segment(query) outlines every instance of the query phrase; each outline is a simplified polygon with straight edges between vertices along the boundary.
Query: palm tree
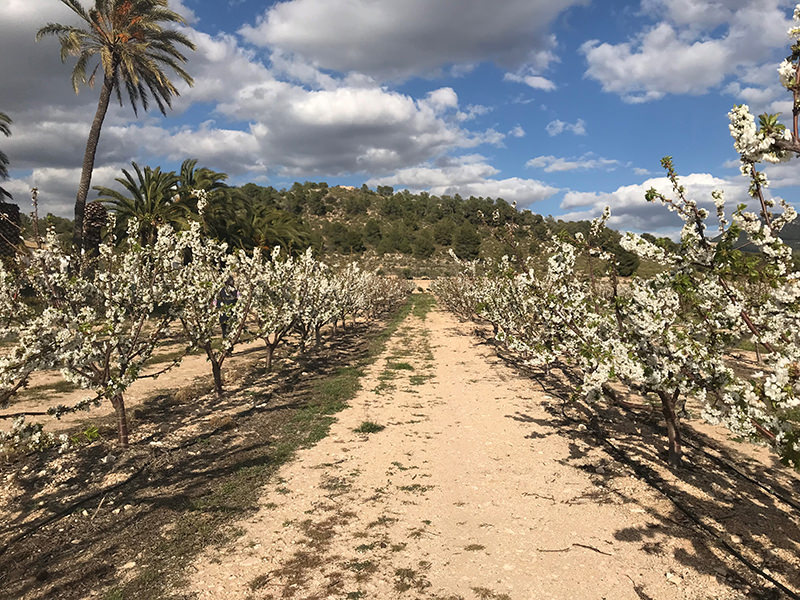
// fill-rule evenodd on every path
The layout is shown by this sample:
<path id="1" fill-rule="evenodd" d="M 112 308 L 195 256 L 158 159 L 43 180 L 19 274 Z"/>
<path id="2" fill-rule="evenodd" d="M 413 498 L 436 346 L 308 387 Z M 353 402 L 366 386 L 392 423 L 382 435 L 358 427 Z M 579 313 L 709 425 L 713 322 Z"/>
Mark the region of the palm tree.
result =
<path id="1" fill-rule="evenodd" d="M 253 214 L 252 221 L 247 224 L 252 244 L 268 251 L 276 245 L 282 248 L 290 254 L 295 254 L 309 247 L 311 243 L 309 232 L 296 216 L 286 212 L 268 207 L 262 207 Z"/>
<path id="2" fill-rule="evenodd" d="M 228 179 L 227 173 L 217 172 L 204 167 L 196 168 L 198 159 L 185 159 L 182 164 L 179 175 L 181 190 L 190 193 L 194 190 L 203 190 L 210 193 L 228 186 L 223 182 Z"/>
<path id="3" fill-rule="evenodd" d="M 214 202 L 227 187 L 225 181 L 229 177 L 226 173 L 214 171 L 205 167 L 197 168 L 197 159 L 191 159 L 183 160 L 178 177 L 178 190 L 181 204 L 187 215 L 194 218 L 199 217 L 197 191 L 206 192 L 208 202 Z"/>
<path id="4" fill-rule="evenodd" d="M 249 251 L 256 247 L 269 250 L 276 245 L 280 246 L 290 254 L 302 251 L 310 245 L 310 236 L 307 228 L 294 214 L 278 209 L 266 202 L 250 198 L 237 188 L 228 188 L 212 196 L 202 217 L 203 224 L 206 235 L 225 242 L 232 248 L 241 248 Z"/>
<path id="5" fill-rule="evenodd" d="M 158 166 L 154 169 L 148 166 L 141 168 L 136 162 L 132 162 L 135 175 L 124 169 L 122 170 L 124 177 L 114 179 L 126 189 L 128 196 L 116 190 L 100 186 L 93 187 L 99 194 L 99 200 L 111 206 L 117 217 L 117 224 L 122 232 L 126 231 L 128 222 L 134 218 L 140 223 L 139 240 L 141 244 L 146 245 L 155 241 L 158 227 L 166 223 L 178 228 L 186 223 L 185 213 L 177 199 L 177 187 L 179 179 L 173 171 L 163 172 Z"/>
<path id="6" fill-rule="evenodd" d="M 9 178 L 8 167 L 9 161 L 7 155 L 0 150 L 0 182 Z M 7 137 L 11 135 L 10 125 L 12 121 L 5 113 L 0 112 L 0 132 Z M 12 198 L 11 194 L 0 185 L 0 202 L 2 202 L 2 198 L 5 197 Z"/>
<path id="7" fill-rule="evenodd" d="M 78 0 L 60 0 L 86 23 L 86 28 L 49 23 L 37 32 L 36 40 L 48 35 L 58 36 L 61 46 L 61 58 L 64 62 L 69 55 L 78 58 L 72 72 L 72 85 L 77 94 L 82 83 L 93 86 L 98 70 L 102 70 L 103 82 L 96 111 L 87 142 L 76 200 L 73 242 L 76 248 L 81 247 L 85 203 L 90 185 L 100 132 L 113 92 L 121 105 L 123 85 L 136 115 L 139 105 L 146 111 L 152 98 L 163 115 L 179 92 L 163 70 L 167 66 L 189 85 L 194 82 L 181 65 L 187 59 L 175 46 L 182 45 L 194 50 L 195 46 L 183 33 L 161 27 L 161 23 L 186 23 L 181 16 L 167 7 L 167 0 L 94 0 L 94 7 L 87 11 Z M 87 77 L 87 70 L 93 61 L 97 62 Z"/>

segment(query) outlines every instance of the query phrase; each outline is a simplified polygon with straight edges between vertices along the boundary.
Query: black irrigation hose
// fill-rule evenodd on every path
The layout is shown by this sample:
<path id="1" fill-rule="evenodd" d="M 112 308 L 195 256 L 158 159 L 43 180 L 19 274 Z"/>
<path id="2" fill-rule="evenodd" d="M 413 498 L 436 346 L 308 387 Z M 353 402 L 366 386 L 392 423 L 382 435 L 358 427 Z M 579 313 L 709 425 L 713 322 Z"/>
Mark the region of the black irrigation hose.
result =
<path id="1" fill-rule="evenodd" d="M 678 500 L 659 483 L 660 477 L 654 475 L 650 469 L 631 458 L 608 439 L 594 419 L 592 431 L 599 440 L 611 449 L 610 454 L 630 468 L 651 487 L 666 498 L 704 533 L 718 543 L 725 551 L 743 564 L 755 574 L 767 580 L 793 600 L 800 600 L 800 593 L 789 588 L 754 564 L 734 547 L 721 537 L 710 527 L 704 523 L 687 507 Z M 798 504 L 760 483 L 720 458 L 691 443 L 687 444 L 699 450 L 714 461 L 784 502 L 793 507 L 798 509 Z M 573 423 L 578 423 L 582 421 L 566 415 L 563 403 L 561 413 L 564 419 Z"/>
<path id="2" fill-rule="evenodd" d="M 90 494 L 40 521 L 34 523 L 11 538 L 0 550 L 0 557 L 4 555 L 11 547 L 23 538 L 41 528 L 74 512 L 83 505 L 92 500 L 110 493 L 117 489 L 126 485 L 141 475 L 153 465 L 155 461 L 151 461 L 139 467 L 127 478 L 108 487 Z M 186 449 L 225 430 L 228 426 L 222 425 L 215 429 L 170 448 L 164 450 L 163 455 Z M 259 407 L 253 406 L 238 414 L 239 417 L 248 415 L 254 412 Z"/>
<path id="3" fill-rule="evenodd" d="M 1 558 L 11 547 L 23 538 L 39 529 L 72 513 L 80 507 L 90 501 L 126 485 L 138 477 L 153 465 L 152 461 L 139 467 L 126 479 L 101 490 L 94 492 L 49 516 L 42 520 L 32 524 L 15 535 L 0 549 Z M 226 429 L 227 425 L 221 425 L 215 429 L 170 448 L 164 450 L 164 454 L 183 450 L 217 434 Z M 240 417 L 248 416 L 258 410 L 259 406 L 252 406 L 236 415 Z"/>
<path id="4" fill-rule="evenodd" d="M 783 488 L 776 488 L 768 486 L 760 482 L 746 473 L 742 472 L 729 462 L 720 457 L 710 453 L 702 447 L 690 441 L 684 430 L 683 443 L 688 446 L 703 453 L 703 454 L 714 462 L 752 484 L 758 487 L 763 491 L 795 509 L 800 511 L 800 504 L 788 497 L 791 492 Z"/>
<path id="5" fill-rule="evenodd" d="M 0 414 L 0 419 L 11 419 L 20 417 L 33 416 L 47 416 L 51 414 L 47 412 L 43 412 L 26 412 L 6 414 Z"/>
<path id="6" fill-rule="evenodd" d="M 72 513 L 80 507 L 90 501 L 126 485 L 138 477 L 153 465 L 153 460 L 139 467 L 126 479 L 101 490 L 94 492 L 49 516 L 42 520 L 32 524 L 15 535 L 0 549 L 1 558 L 11 547 L 23 538 L 39 529 Z M 227 425 L 222 425 L 206 433 L 185 441 L 172 448 L 165 449 L 162 454 L 166 454 L 186 449 L 225 430 Z M 240 412 L 235 416 L 240 417 L 248 416 L 259 410 L 260 406 L 254 405 Z"/>
<path id="7" fill-rule="evenodd" d="M 71 505 L 58 511 L 41 521 L 35 523 L 16 534 L 0 549 L 0 557 L 2 557 L 12 546 L 25 537 L 39 529 L 72 513 L 84 504 L 102 495 L 106 495 L 114 490 L 127 484 L 140 475 L 149 467 L 149 463 L 140 467 L 135 471 L 126 479 L 101 490 L 93 493 L 77 501 Z"/>
<path id="8" fill-rule="evenodd" d="M 763 570 L 750 561 L 739 551 L 716 533 L 712 528 L 707 525 L 687 507 L 678 500 L 660 484 L 661 478 L 653 474 L 652 470 L 630 457 L 607 438 L 605 434 L 595 422 L 591 430 L 600 441 L 611 449 L 610 454 L 615 458 L 629 467 L 650 486 L 666 498 L 704 533 L 718 543 L 723 549 L 757 575 L 767 580 L 793 600 L 800 600 L 800 593 L 791 589 Z M 568 416 L 562 411 L 564 417 L 573 422 L 579 422 L 579 420 Z"/>

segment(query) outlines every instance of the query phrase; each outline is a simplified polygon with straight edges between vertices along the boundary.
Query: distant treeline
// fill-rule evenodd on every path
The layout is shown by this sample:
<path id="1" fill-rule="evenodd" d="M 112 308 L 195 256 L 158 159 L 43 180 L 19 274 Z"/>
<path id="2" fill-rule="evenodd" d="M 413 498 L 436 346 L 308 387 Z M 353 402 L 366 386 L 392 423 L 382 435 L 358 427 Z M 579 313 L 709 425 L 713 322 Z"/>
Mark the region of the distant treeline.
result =
<path id="1" fill-rule="evenodd" d="M 257 204 L 264 203 L 298 217 L 309 229 L 311 243 L 323 253 L 355 254 L 372 253 L 379 255 L 398 254 L 424 259 L 446 254 L 451 249 L 461 258 L 470 260 L 481 257 L 497 257 L 507 254 L 514 254 L 521 258 L 537 253 L 544 241 L 554 234 L 573 235 L 578 232 L 589 233 L 590 221 L 563 221 L 533 213 L 529 210 L 519 210 L 501 198 L 448 196 L 435 196 L 426 192 L 412 193 L 406 190 L 396 192 L 391 186 L 379 186 L 375 191 L 364 185 L 359 189 L 343 186 L 329 187 L 325 182 L 307 182 L 282 190 L 250 184 L 239 187 L 237 191 Z M 617 256 L 623 275 L 630 275 L 638 266 L 638 258 L 619 246 L 620 233 L 608 229 L 602 242 L 603 248 Z M 675 246 L 671 239 L 647 236 L 660 245 Z"/>
<path id="2" fill-rule="evenodd" d="M 461 259 L 496 258 L 508 254 L 523 259 L 540 251 L 542 244 L 554 234 L 573 236 L 577 233 L 588 234 L 590 221 L 564 221 L 517 209 L 501 198 L 448 196 L 437 196 L 424 192 L 395 191 L 391 186 L 379 186 L 375 191 L 367 187 L 331 186 L 324 182 L 296 183 L 286 190 L 249 183 L 242 186 L 226 186 L 218 176 L 218 182 L 210 192 L 206 220 L 211 236 L 228 241 L 232 247 L 268 246 L 275 243 L 285 245 L 285 239 L 290 237 L 293 252 L 310 245 L 322 254 L 361 255 L 366 253 L 377 256 L 395 254 L 415 259 L 442 258 L 451 250 Z M 631 275 L 639 265 L 638 257 L 619 246 L 620 233 L 606 229 L 602 243 L 603 248 L 617 257 L 622 275 Z M 71 220 L 48 215 L 43 221 L 67 237 L 71 229 Z M 644 234 L 653 242 L 666 247 L 675 247 L 673 241 Z M 26 217 L 22 220 L 26 238 L 32 235 L 30 219 Z M 119 213 L 117 223 L 132 216 L 143 217 L 134 211 L 130 215 Z M 119 210 L 119 201 L 114 205 L 104 198 L 112 210 Z"/>

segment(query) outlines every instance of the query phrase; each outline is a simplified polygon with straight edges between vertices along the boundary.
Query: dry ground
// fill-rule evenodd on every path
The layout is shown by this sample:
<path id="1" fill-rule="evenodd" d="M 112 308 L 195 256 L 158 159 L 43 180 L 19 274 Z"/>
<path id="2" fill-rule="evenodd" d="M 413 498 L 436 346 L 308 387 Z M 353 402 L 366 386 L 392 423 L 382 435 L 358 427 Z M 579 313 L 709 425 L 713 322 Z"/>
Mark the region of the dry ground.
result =
<path id="1" fill-rule="evenodd" d="M 279 471 L 279 480 L 264 491 L 258 512 L 237 524 L 242 533 L 234 543 L 209 550 L 188 569 L 192 590 L 200 599 L 284 598 L 597 599 L 767 598 L 778 592 L 728 552 L 725 544 L 784 584 L 800 589 L 800 535 L 798 510 L 715 463 L 709 455 L 690 449 L 687 466 L 677 477 L 665 469 L 658 452 L 663 443 L 648 415 L 632 421 L 604 411 L 590 421 L 572 408 L 561 414 L 560 388 L 557 380 L 541 378 L 541 384 L 506 365 L 493 348 L 448 315 L 434 310 L 426 319 L 410 316 L 365 377 L 362 390 L 333 425 L 329 436 Z M 726 442 L 724 433 L 704 426 L 690 436 L 700 447 L 723 446 L 722 454 L 759 480 L 796 497 L 800 481 L 759 450 Z M 685 514 L 657 488 L 675 498 Z M 702 533 L 693 517 L 709 529 Z"/>
<path id="2" fill-rule="evenodd" d="M 156 398 L 134 392 L 134 442 L 129 455 L 114 458 L 113 429 L 100 429 L 107 437 L 68 457 L 29 457 L 27 464 L 0 465 L 0 599 L 279 599 L 529 600 L 542 598 L 631 600 L 796 598 L 800 588 L 800 476 L 779 465 L 765 449 L 731 441 L 724 431 L 692 420 L 687 428 L 687 465 L 675 474 L 664 467 L 663 434 L 657 412 L 622 413 L 617 408 L 568 402 L 572 388 L 563 373 L 531 371 L 493 345 L 485 333 L 438 310 L 427 311 L 431 296 L 422 295 L 380 352 L 374 344 L 375 331 L 361 325 L 312 356 L 284 364 L 279 373 L 265 374 L 258 351 L 246 350 L 230 363 L 231 393 L 221 402 L 204 393 L 209 383 L 192 383 L 192 372 L 208 369 L 201 357 L 192 357 L 179 369 L 157 380 Z"/>

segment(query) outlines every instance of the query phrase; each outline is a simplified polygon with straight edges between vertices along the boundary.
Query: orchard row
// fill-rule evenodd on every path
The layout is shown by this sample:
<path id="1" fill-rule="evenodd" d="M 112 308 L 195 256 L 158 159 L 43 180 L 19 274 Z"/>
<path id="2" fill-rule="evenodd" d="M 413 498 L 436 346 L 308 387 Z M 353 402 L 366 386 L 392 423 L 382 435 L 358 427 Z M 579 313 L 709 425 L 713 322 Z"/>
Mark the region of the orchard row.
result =
<path id="1" fill-rule="evenodd" d="M 124 393 L 143 373 L 156 348 L 178 328 L 189 351 L 201 350 L 210 362 L 216 393 L 223 394 L 222 366 L 246 334 L 265 341 L 269 369 L 275 352 L 292 335 L 303 352 L 310 340 L 319 342 L 322 328 L 329 325 L 335 328 L 357 318 L 373 318 L 403 300 L 408 295 L 408 284 L 363 270 L 355 262 L 336 269 L 315 258 L 310 250 L 298 256 L 287 255 L 277 248 L 267 254 L 260 249 L 231 252 L 226 244 L 203 236 L 197 223 L 180 233 L 167 226 L 160 228 L 154 243 L 141 243 L 133 221 L 120 248 L 110 237 L 93 258 L 77 257 L 61 249 L 53 233 L 37 249 L 11 267 L 0 267 L 0 321 L 5 331 L 5 345 L 0 356 L 0 406 L 7 406 L 37 371 L 59 369 L 66 380 L 94 394 L 75 406 L 60 406 L 49 411 L 56 416 L 109 401 L 115 409 L 120 444 L 129 444 Z M 0 443 L 15 446 L 40 446 L 53 444 L 55 439 L 20 414 L 9 433 L 0 434 Z"/>

